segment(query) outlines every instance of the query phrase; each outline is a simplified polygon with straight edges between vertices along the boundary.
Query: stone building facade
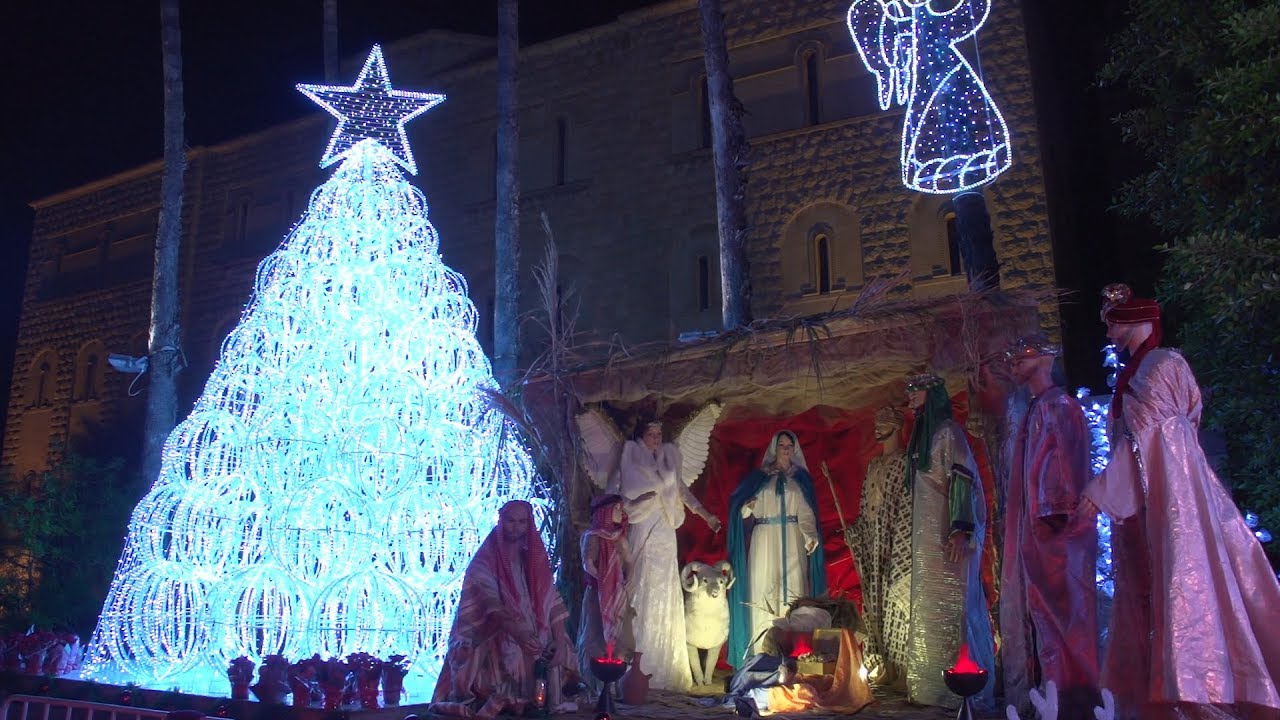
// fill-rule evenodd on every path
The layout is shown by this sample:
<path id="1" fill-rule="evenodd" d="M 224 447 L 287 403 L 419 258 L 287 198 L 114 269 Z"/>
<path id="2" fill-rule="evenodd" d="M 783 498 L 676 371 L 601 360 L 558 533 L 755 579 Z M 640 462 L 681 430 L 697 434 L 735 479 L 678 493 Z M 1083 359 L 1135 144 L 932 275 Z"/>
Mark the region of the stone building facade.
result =
<path id="1" fill-rule="evenodd" d="M 542 254 L 545 236 L 538 218 L 545 212 L 559 245 L 562 284 L 572 285 L 581 302 L 578 325 L 584 336 L 641 343 L 719 327 L 719 279 L 715 203 L 701 38 L 695 0 L 673 0 L 619 17 L 614 23 L 524 48 L 520 62 L 523 307 L 534 301 L 530 267 Z M 949 198 L 908 192 L 901 184 L 898 164 L 902 110 L 882 111 L 844 22 L 849 0 L 725 0 L 731 66 L 751 143 L 748 188 L 753 313 L 758 317 L 819 313 L 848 305 L 867 281 L 908 277 L 893 291 L 903 297 L 958 293 L 966 287 L 954 246 Z M 107 354 L 145 355 L 160 167 L 155 163 L 38 201 L 3 446 L 3 465 L 20 475 L 46 466 L 68 442 L 113 439 L 122 455 L 136 452 L 146 381 L 108 369 Z M 316 166 L 333 124 L 320 110 L 302 120 L 190 153 L 184 212 L 183 322 L 188 369 L 181 377 L 187 402 L 195 399 L 249 296 L 258 262 L 274 248 L 306 209 L 309 194 L 328 174 Z M 466 277 L 481 318 L 480 342 L 491 346 L 494 189 L 495 65 L 493 40 L 433 31 L 384 48 L 396 87 L 445 93 L 447 102 L 411 123 L 410 134 L 420 171 L 414 182 L 425 192 L 445 262 Z M 982 73 L 1012 132 L 1014 165 L 985 191 L 1006 288 L 1048 288 L 1054 284 L 1053 252 L 1025 32 L 1018 3 L 998 0 L 979 38 Z M 1041 308 L 1045 327 L 1056 328 L 1056 307 Z M 532 336 L 523 352 L 537 354 Z"/>

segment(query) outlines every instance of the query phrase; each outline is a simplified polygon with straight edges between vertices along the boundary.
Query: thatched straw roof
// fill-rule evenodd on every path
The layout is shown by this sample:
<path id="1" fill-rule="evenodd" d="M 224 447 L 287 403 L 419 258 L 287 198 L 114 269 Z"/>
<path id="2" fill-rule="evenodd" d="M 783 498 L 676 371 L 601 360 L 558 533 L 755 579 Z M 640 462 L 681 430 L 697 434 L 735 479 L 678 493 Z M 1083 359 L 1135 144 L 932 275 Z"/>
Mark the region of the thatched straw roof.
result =
<path id="1" fill-rule="evenodd" d="M 656 405 L 659 411 L 671 405 L 698 405 L 717 399 L 729 409 L 775 415 L 800 412 L 819 404 L 850 408 L 883 402 L 899 390 L 904 375 L 927 370 L 943 375 L 958 390 L 983 361 L 1000 353 L 1016 339 L 1038 331 L 1041 294 L 998 292 L 962 295 L 894 303 L 885 302 L 821 316 L 756 322 L 746 329 L 683 344 L 664 344 L 614 351 L 607 359 L 568 370 L 567 385 L 582 405 L 606 402 L 618 408 L 640 403 Z M 550 378 L 534 376 L 525 387 L 536 397 Z"/>

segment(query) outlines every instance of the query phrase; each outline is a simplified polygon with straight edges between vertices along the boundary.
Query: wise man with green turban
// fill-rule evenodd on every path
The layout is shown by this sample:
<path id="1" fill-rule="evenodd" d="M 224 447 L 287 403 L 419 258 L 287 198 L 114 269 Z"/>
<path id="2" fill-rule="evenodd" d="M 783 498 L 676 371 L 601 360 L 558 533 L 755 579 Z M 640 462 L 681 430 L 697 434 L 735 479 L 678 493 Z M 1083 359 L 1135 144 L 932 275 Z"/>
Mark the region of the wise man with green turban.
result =
<path id="1" fill-rule="evenodd" d="M 981 555 L 987 528 L 986 505 L 974 458 L 962 427 L 952 418 L 951 401 L 942 378 L 931 373 L 907 378 L 907 394 L 914 413 L 914 424 L 907 452 L 907 480 L 912 492 L 912 562 L 909 640 L 907 654 L 908 699 L 917 703 L 952 708 L 960 706 L 960 698 L 949 691 L 943 681 L 943 671 L 955 663 L 963 644 L 971 660 L 988 672 L 988 684 L 974 699 L 975 708 L 994 709 L 994 640 L 980 573 Z"/>

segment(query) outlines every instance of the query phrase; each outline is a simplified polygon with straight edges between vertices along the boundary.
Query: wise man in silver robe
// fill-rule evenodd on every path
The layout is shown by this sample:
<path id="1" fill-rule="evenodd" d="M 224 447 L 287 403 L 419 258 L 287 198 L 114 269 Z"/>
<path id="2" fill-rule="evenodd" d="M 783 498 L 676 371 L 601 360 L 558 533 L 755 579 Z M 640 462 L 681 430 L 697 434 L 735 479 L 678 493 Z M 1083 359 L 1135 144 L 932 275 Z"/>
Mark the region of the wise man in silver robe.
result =
<path id="1" fill-rule="evenodd" d="M 956 708 L 961 700 L 944 685 L 942 671 L 952 666 L 964 646 L 973 662 L 994 676 L 994 644 L 988 607 L 981 579 L 981 558 L 988 522 L 984 493 L 974 458 L 963 428 L 952 417 L 951 401 L 942 378 L 931 373 L 908 378 L 907 393 L 915 415 L 908 451 L 908 479 L 912 493 L 912 531 L 911 614 L 907 662 L 907 697 L 915 703 Z M 993 682 L 989 682 L 973 699 L 976 710 L 994 709 Z"/>

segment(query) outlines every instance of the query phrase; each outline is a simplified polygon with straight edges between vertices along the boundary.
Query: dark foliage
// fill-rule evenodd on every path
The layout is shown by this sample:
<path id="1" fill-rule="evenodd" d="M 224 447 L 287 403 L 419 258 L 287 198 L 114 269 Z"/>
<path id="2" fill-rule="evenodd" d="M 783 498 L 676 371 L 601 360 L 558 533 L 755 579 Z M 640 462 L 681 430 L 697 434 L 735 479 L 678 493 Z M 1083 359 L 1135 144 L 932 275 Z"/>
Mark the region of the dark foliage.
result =
<path id="1" fill-rule="evenodd" d="M 1102 73 L 1103 82 L 1122 84 L 1134 93 L 1135 107 L 1116 118 L 1125 139 L 1141 148 L 1152 161 L 1151 169 L 1129 180 L 1117 201 L 1125 214 L 1147 217 L 1167 235 L 1166 262 L 1158 293 L 1177 325 L 1177 337 L 1205 392 L 1205 423 L 1225 435 L 1228 445 L 1227 477 L 1241 506 L 1260 514 L 1263 526 L 1280 533 L 1280 320 L 1280 4 L 1272 0 L 1130 0 L 1130 24 L 1114 39 L 1111 60 Z M 1273 563 L 1280 563 L 1280 542 L 1268 547 Z"/>
<path id="2" fill-rule="evenodd" d="M 130 511 L 138 499 L 135 484 L 127 480 L 122 459 L 100 460 L 69 452 L 57 466 L 41 475 L 8 480 L 0 497 L 0 630 L 24 630 L 31 624 L 43 629 L 71 630 L 87 640 L 95 625 L 119 559 Z"/>

